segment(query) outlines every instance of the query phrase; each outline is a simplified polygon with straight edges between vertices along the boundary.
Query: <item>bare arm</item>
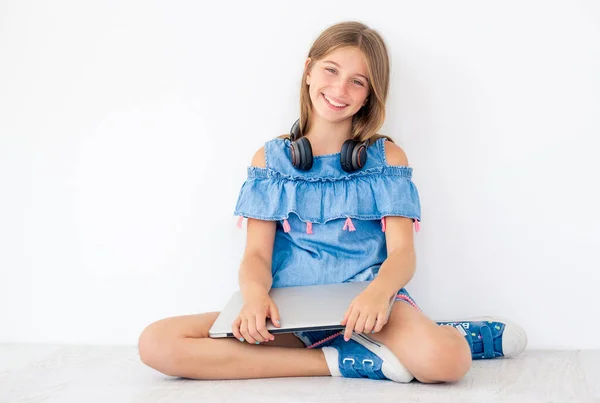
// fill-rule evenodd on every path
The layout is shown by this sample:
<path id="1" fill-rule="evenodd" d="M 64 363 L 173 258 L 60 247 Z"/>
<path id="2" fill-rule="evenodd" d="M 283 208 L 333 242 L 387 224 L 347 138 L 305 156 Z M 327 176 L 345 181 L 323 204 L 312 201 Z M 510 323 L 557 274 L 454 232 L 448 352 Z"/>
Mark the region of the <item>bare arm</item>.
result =
<path id="1" fill-rule="evenodd" d="M 239 275 L 239 280 L 240 288 L 245 300 L 253 296 L 261 294 L 267 294 L 272 286 L 272 273 L 271 269 L 272 255 L 275 231 L 275 223 L 272 221 L 264 221 L 252 219 L 248 219 L 247 230 L 247 243 L 244 255 L 240 266 Z"/>
<path id="2" fill-rule="evenodd" d="M 241 341 L 246 341 L 250 343 L 259 343 L 269 340 L 274 340 L 274 336 L 266 329 L 266 318 L 270 318 L 276 327 L 280 327 L 279 314 L 277 307 L 270 297 L 269 292 L 272 286 L 272 257 L 276 226 L 276 222 L 249 218 L 247 225 L 247 238 L 245 250 L 239 270 L 239 283 L 243 298 L 244 304 L 237 319 L 233 322 L 232 327 L 233 334 Z M 264 147 L 254 154 L 252 161 L 252 166 L 265 167 L 265 160 Z"/>
<path id="3" fill-rule="evenodd" d="M 399 290 L 408 284 L 415 272 L 416 260 L 413 244 L 413 226 L 412 219 L 395 216 L 386 217 L 386 238 L 388 247 L 388 255 L 386 259 L 380 267 L 378 276 L 373 281 L 373 286 L 378 288 L 385 295 L 390 298 Z"/>
<path id="4" fill-rule="evenodd" d="M 272 273 L 271 268 L 273 248 L 276 225 L 275 221 L 266 221 L 249 218 L 247 225 L 247 240 L 244 255 L 240 266 L 239 275 L 239 279 L 240 289 L 246 301 L 248 297 L 260 294 L 267 294 L 272 286 Z M 265 167 L 265 159 L 264 148 L 262 148 L 255 153 L 252 159 L 252 166 Z"/>

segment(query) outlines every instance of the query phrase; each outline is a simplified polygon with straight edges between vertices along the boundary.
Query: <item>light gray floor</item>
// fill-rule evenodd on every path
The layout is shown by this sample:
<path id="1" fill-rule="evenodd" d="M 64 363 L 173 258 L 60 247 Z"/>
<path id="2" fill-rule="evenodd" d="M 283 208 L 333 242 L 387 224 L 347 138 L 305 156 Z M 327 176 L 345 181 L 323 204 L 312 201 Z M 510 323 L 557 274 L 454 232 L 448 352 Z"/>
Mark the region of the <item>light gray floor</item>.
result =
<path id="1" fill-rule="evenodd" d="M 413 403 L 438 402 L 513 402 L 517 403 L 538 402 L 600 402 L 600 351 L 527 351 L 517 358 L 475 362 L 473 368 L 461 382 L 443 385 L 403 384 L 365 379 L 321 378 L 284 378 L 263 380 L 223 381 L 195 381 L 166 377 L 144 366 L 139 360 L 136 347 L 14 345 L 0 345 L 0 402 L 118 403 L 123 402 L 233 402 L 237 403 L 258 402 L 409 402 Z"/>

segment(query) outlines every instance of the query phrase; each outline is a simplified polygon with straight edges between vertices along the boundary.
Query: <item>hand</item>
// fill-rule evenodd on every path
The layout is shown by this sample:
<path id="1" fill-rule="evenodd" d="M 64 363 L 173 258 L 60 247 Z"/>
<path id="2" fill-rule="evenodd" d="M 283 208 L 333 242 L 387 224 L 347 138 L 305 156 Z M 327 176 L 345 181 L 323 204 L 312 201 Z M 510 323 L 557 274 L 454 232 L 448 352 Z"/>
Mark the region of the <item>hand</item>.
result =
<path id="1" fill-rule="evenodd" d="M 274 340 L 274 336 L 266 329 L 266 318 L 270 318 L 276 327 L 280 327 L 280 318 L 278 310 L 275 304 L 268 294 L 259 294 L 248 297 L 243 306 L 237 319 L 233 322 L 232 327 L 233 333 L 236 338 L 241 341 L 247 341 L 248 343 L 257 344 L 270 340 Z"/>
<path id="2" fill-rule="evenodd" d="M 360 333 L 372 333 L 379 332 L 387 322 L 389 313 L 390 299 L 384 292 L 370 285 L 352 301 L 340 325 L 346 326 L 343 340 L 348 341 L 351 337 L 353 331 Z"/>

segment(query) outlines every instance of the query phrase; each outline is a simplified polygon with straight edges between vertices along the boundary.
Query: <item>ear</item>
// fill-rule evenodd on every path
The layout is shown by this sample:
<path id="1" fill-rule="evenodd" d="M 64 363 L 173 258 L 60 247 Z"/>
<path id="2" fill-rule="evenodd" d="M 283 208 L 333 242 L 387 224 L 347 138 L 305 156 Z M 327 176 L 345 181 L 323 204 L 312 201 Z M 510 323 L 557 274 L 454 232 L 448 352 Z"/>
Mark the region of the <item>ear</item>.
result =
<path id="1" fill-rule="evenodd" d="M 307 70 L 310 63 L 312 59 L 310 58 L 311 57 L 307 58 L 305 62 L 305 65 L 304 69 Z M 310 85 L 310 72 L 307 72 L 306 77 L 306 84 L 309 85 Z"/>
<path id="2" fill-rule="evenodd" d="M 308 67 L 312 59 L 313 58 L 308 57 L 305 62 L 305 70 L 309 68 Z"/>

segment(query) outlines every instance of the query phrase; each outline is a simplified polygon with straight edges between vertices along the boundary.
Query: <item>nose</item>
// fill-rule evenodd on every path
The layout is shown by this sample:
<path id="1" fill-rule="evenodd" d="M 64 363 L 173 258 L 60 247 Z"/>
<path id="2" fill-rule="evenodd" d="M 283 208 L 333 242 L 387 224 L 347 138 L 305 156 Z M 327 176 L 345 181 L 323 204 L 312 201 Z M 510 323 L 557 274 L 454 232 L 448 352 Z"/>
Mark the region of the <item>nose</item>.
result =
<path id="1" fill-rule="evenodd" d="M 346 95 L 348 88 L 348 80 L 342 77 L 338 77 L 336 80 L 334 88 L 335 87 L 339 93 L 335 95 L 341 96 Z"/>

